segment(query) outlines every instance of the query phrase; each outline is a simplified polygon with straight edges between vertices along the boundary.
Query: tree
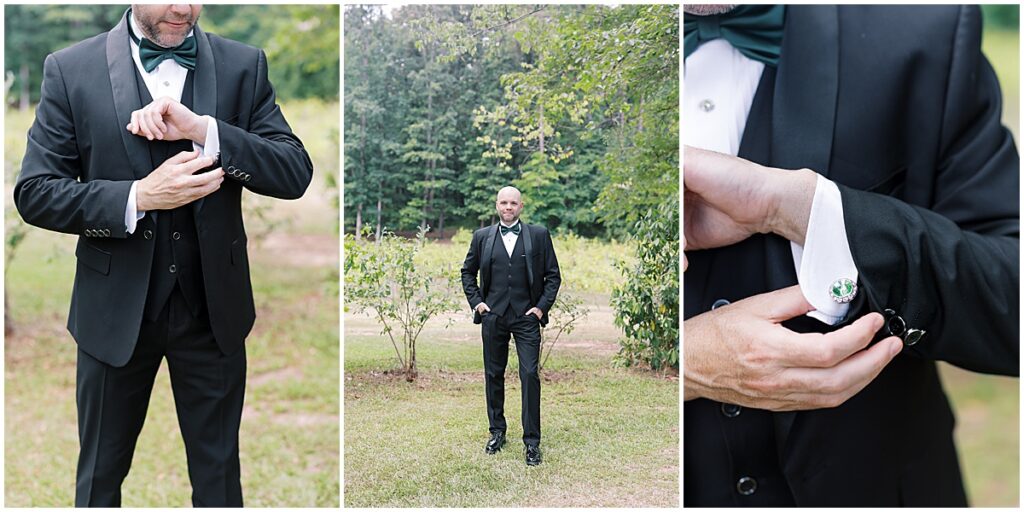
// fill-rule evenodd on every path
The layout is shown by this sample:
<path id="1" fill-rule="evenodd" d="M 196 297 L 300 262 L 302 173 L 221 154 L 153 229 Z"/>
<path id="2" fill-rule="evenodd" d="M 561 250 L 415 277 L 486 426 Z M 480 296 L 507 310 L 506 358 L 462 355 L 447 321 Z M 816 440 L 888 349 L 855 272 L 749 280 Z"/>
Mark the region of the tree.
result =
<path id="1" fill-rule="evenodd" d="M 346 236 L 345 251 L 346 301 L 360 311 L 369 311 L 375 316 L 394 347 L 397 361 L 407 380 L 411 382 L 418 376 L 416 343 L 427 321 L 441 314 L 458 311 L 459 306 L 454 297 L 460 296 L 457 276 L 454 268 L 425 268 L 416 261 L 418 252 L 426 242 L 425 229 L 420 231 L 415 240 L 404 239 L 387 232 L 375 244 L 357 241 L 351 236 Z"/>

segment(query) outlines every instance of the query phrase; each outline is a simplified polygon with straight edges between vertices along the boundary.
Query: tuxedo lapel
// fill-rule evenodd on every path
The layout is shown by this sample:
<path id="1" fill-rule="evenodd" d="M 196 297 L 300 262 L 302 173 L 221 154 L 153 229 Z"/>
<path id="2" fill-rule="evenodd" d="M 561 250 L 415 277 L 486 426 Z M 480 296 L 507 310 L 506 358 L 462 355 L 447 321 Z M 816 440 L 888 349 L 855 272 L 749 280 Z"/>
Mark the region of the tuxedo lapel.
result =
<path id="1" fill-rule="evenodd" d="M 776 77 L 773 105 L 771 159 L 774 166 L 786 169 L 809 168 L 824 176 L 828 177 L 836 115 L 838 88 L 838 14 L 836 6 L 788 5 L 787 9 L 781 55 Z M 786 443 L 798 414 L 793 411 L 773 414 L 776 430 L 777 449 L 781 459 L 785 462 Z"/>
<path id="2" fill-rule="evenodd" d="M 126 16 L 122 17 L 122 21 L 108 33 L 106 43 L 106 57 L 113 102 L 117 124 L 114 128 L 124 144 L 133 174 L 138 179 L 144 178 L 152 170 L 146 138 L 131 134 L 126 128 L 131 120 L 131 114 L 142 107 L 135 77 L 136 68 L 131 51 Z"/>
<path id="3" fill-rule="evenodd" d="M 481 280 L 485 279 L 489 280 L 491 263 L 493 248 L 498 231 L 498 224 L 490 226 L 489 230 L 485 236 L 483 250 L 480 256 L 481 260 Z"/>
<path id="4" fill-rule="evenodd" d="M 772 143 L 772 165 L 786 169 L 809 168 L 827 177 L 829 170 L 838 94 L 838 17 L 837 6 L 791 5 L 787 7 L 781 55 L 776 78 L 773 108 Z"/>
<path id="5" fill-rule="evenodd" d="M 529 286 L 533 285 L 534 278 L 531 255 L 532 255 L 532 239 L 527 223 L 521 223 L 521 230 L 520 237 L 523 240 Z"/>
<path id="6" fill-rule="evenodd" d="M 194 74 L 194 85 L 192 103 L 194 112 L 199 116 L 207 115 L 216 118 L 217 106 L 217 88 L 216 65 L 210 44 L 207 36 L 197 25 L 193 28 L 198 48 L 196 68 Z M 193 206 L 197 223 L 200 218 L 199 213 L 206 197 L 193 202 Z"/>

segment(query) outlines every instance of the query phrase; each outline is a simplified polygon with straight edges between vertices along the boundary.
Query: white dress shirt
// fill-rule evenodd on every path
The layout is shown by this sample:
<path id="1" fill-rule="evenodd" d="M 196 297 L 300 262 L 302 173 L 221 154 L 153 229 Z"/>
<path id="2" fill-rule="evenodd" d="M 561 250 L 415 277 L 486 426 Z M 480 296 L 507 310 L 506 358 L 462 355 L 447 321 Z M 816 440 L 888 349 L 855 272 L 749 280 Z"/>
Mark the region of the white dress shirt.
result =
<path id="1" fill-rule="evenodd" d="M 765 64 L 746 57 L 723 39 L 716 39 L 703 44 L 685 59 L 684 72 L 683 144 L 737 156 L 755 93 Z M 807 315 L 833 326 L 848 314 L 849 304 L 839 304 L 832 300 L 829 291 L 833 282 L 841 278 L 848 278 L 856 282 L 858 274 L 847 240 L 840 192 L 835 183 L 818 175 L 804 246 L 791 242 L 794 263 L 802 293 L 815 310 Z"/>
<path id="2" fill-rule="evenodd" d="M 160 62 L 152 72 L 147 72 L 141 62 L 139 55 L 139 45 L 130 40 L 133 58 L 139 72 L 143 79 L 152 98 L 155 99 L 166 96 L 180 102 L 188 71 L 172 59 L 166 59 Z M 207 134 L 203 146 L 193 142 L 193 148 L 202 151 L 202 155 L 217 155 L 219 151 L 219 134 L 216 121 L 212 116 L 204 116 L 207 120 Z M 137 212 L 136 195 L 138 180 L 131 185 L 125 212 L 125 224 L 127 233 L 134 233 L 138 221 L 144 217 L 147 212 Z M 142 38 L 142 33 L 135 21 L 133 16 L 129 16 L 132 32 Z M 194 37 L 191 31 L 187 37 Z"/>
<path id="3" fill-rule="evenodd" d="M 510 231 L 503 235 L 501 235 L 499 227 L 499 234 L 501 237 L 508 256 L 511 257 L 519 235 L 515 234 L 514 232 Z M 510 225 L 506 225 L 502 222 L 499 221 L 500 225 L 509 228 L 516 226 L 520 222 L 517 220 L 516 222 Z"/>

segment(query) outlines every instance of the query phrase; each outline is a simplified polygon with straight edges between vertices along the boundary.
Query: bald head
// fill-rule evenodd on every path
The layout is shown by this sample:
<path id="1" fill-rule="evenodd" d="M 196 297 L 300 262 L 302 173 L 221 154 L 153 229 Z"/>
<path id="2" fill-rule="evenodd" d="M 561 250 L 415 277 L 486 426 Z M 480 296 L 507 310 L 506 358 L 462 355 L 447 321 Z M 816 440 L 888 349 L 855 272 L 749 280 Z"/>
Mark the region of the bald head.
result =
<path id="1" fill-rule="evenodd" d="M 512 225 L 518 220 L 523 207 L 520 191 L 514 187 L 508 186 L 499 190 L 496 199 L 496 208 L 502 222 L 506 225 Z"/>

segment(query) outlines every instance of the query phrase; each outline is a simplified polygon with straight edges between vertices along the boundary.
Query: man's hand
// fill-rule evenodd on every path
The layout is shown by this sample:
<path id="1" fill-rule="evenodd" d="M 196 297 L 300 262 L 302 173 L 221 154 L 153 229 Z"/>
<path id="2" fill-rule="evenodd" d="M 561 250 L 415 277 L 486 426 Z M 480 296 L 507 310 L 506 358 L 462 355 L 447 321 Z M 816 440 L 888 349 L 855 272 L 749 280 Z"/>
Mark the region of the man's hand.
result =
<path id="1" fill-rule="evenodd" d="M 818 175 L 811 170 L 788 171 L 766 167 L 738 158 L 686 146 L 684 156 L 684 245 L 689 251 L 727 246 L 741 241 L 756 233 L 775 233 L 803 245 Z"/>
<path id="2" fill-rule="evenodd" d="M 889 337 L 866 349 L 874 334 L 884 323 L 879 313 L 868 314 L 842 329 L 826 334 L 792 332 L 779 324 L 783 321 L 803 315 L 812 309 L 797 285 L 780 290 L 751 297 L 694 317 L 684 322 L 685 341 L 684 346 L 684 399 L 703 398 L 750 407 L 780 411 L 836 407 L 855 395 L 874 379 L 902 348 L 902 342 L 897 337 Z"/>
<path id="3" fill-rule="evenodd" d="M 486 303 L 482 302 L 476 306 L 476 312 L 482 315 L 485 313 L 490 311 L 489 307 Z"/>
<path id="4" fill-rule="evenodd" d="M 532 307 L 531 309 L 526 312 L 526 315 L 534 315 L 540 321 L 543 317 L 543 313 L 540 309 L 536 307 Z"/>
<path id="5" fill-rule="evenodd" d="M 205 118 L 194 113 L 180 103 L 168 97 L 160 97 L 141 109 L 134 111 L 131 116 L 131 121 L 125 128 L 135 135 L 143 136 L 150 140 L 190 140 L 198 144 L 204 144 L 206 139 L 207 123 Z"/>
<path id="6" fill-rule="evenodd" d="M 218 189 L 223 181 L 223 170 L 219 168 L 197 175 L 192 175 L 197 171 L 213 164 L 216 158 L 209 156 L 200 156 L 198 151 L 179 153 L 168 159 L 146 177 L 139 181 L 136 190 L 136 203 L 137 211 L 166 210 L 173 209 L 210 194 Z"/>

